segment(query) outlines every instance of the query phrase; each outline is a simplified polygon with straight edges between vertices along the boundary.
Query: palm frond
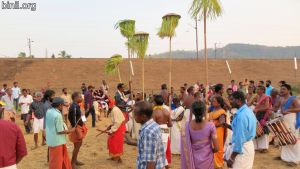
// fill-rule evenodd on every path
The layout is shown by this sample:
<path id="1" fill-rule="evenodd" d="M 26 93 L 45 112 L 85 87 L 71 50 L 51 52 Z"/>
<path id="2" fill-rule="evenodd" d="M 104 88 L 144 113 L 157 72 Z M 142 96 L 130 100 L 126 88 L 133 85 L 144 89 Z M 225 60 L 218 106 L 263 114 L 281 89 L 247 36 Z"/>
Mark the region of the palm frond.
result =
<path id="1" fill-rule="evenodd" d="M 175 30 L 178 25 L 179 21 L 179 20 L 181 17 L 182 16 L 173 13 L 172 14 L 168 14 L 163 17 L 162 20 L 162 24 L 160 29 L 158 33 L 158 36 L 161 38 L 167 37 L 171 37 L 175 36 Z"/>
<path id="2" fill-rule="evenodd" d="M 116 23 L 115 28 L 116 29 L 120 29 L 121 34 L 128 39 L 132 37 L 133 37 L 133 36 L 135 33 L 135 20 L 125 19 L 126 20 L 121 20 Z"/>
<path id="3" fill-rule="evenodd" d="M 105 71 L 105 74 L 116 74 L 118 70 L 118 67 L 119 65 L 122 61 L 123 60 L 121 55 L 117 54 L 115 55 L 114 55 L 106 61 L 105 68 L 104 67 Z"/>
<path id="4" fill-rule="evenodd" d="M 133 40 L 132 45 L 134 45 L 134 48 L 137 54 L 140 59 L 144 59 L 144 57 L 145 57 L 148 46 L 148 44 L 149 34 L 144 32 L 138 32 L 140 33 L 136 33 L 133 37 L 132 42 Z"/>
<path id="5" fill-rule="evenodd" d="M 203 19 L 204 16 L 206 12 L 206 15 L 207 19 L 213 19 L 217 18 L 217 17 L 222 15 L 222 10 L 223 12 L 222 6 L 220 0 L 193 0 L 192 4 L 189 10 L 189 12 L 193 18 L 200 17 L 198 18 Z"/>

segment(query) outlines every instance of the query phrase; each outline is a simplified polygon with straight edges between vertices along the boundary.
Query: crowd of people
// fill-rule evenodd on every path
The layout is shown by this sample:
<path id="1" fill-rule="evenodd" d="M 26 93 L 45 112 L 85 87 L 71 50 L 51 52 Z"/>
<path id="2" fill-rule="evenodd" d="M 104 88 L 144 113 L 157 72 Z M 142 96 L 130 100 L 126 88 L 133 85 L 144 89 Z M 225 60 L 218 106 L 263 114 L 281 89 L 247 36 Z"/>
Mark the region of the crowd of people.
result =
<path id="1" fill-rule="evenodd" d="M 124 151 L 124 143 L 138 147 L 136 169 L 165 169 L 170 168 L 172 161 L 172 155 L 180 155 L 182 169 L 221 169 L 225 167 L 237 169 L 249 169 L 253 167 L 255 153 L 268 153 L 269 145 L 273 144 L 280 147 L 282 153 L 275 159 L 285 161 L 290 166 L 297 166 L 300 161 L 300 104 L 296 96 L 292 96 L 291 86 L 284 81 L 280 81 L 277 88 L 273 88 L 271 80 L 255 82 L 247 79 L 237 85 L 233 79 L 229 85 L 219 84 L 210 84 L 207 88 L 198 82 L 193 85 L 183 84 L 177 94 L 173 87 L 168 88 L 167 84 L 162 84 L 160 93 L 148 95 L 131 90 L 131 80 L 128 85 L 120 83 L 116 86 L 116 92 L 112 95 L 108 85 L 104 79 L 99 88 L 82 83 L 80 91 L 69 94 L 67 88 L 62 88 L 62 94 L 58 97 L 55 91 L 48 89 L 32 93 L 29 89 L 21 89 L 15 81 L 12 88 L 4 84 L 0 94 L 0 111 L 1 115 L 0 126 L 0 136 L 7 139 L 0 139 L 0 168 L 12 169 L 17 168 L 16 164 L 27 154 L 27 150 L 24 137 L 19 127 L 14 123 L 19 112 L 26 133 L 34 133 L 34 146 L 32 150 L 39 148 L 38 135 L 42 132 L 41 145 L 48 146 L 47 158 L 50 169 L 74 169 L 85 164 L 77 159 L 83 141 L 87 134 L 89 128 L 85 123 L 91 114 L 91 127 L 100 132 L 96 135 L 108 134 L 108 152 L 110 159 L 121 164 Z M 102 117 L 111 119 L 111 125 L 104 129 L 96 128 Z M 73 144 L 73 151 L 71 161 L 69 158 L 66 145 L 67 141 L 66 135 Z"/>

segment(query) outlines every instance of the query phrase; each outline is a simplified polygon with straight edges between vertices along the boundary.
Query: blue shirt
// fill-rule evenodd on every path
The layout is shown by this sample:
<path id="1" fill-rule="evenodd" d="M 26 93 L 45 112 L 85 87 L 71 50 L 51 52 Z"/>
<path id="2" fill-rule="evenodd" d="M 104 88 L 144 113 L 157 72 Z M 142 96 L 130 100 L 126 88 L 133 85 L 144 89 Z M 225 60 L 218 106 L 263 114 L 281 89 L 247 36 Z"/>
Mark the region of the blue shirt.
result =
<path id="1" fill-rule="evenodd" d="M 155 164 L 155 169 L 161 169 L 165 167 L 166 165 L 166 160 L 164 148 L 160 129 L 159 125 L 152 119 L 151 119 L 142 126 L 139 132 L 138 147 L 138 154 L 136 166 L 137 169 L 146 169 L 147 167 L 147 162 L 154 162 Z"/>
<path id="2" fill-rule="evenodd" d="M 269 96 L 271 95 L 271 92 L 273 88 L 271 85 L 268 87 L 266 87 L 266 89 L 265 94 Z"/>
<path id="3" fill-rule="evenodd" d="M 232 129 L 233 133 L 232 138 L 232 143 L 234 144 L 233 151 L 234 152 L 241 154 L 243 154 L 243 151 L 242 153 L 244 143 L 245 143 L 254 139 L 256 135 L 256 125 L 257 121 L 255 116 L 252 110 L 251 110 L 246 104 L 241 107 L 238 110 L 234 116 L 234 118 L 232 124 Z"/>
<path id="4" fill-rule="evenodd" d="M 63 131 L 66 130 L 66 126 L 63 120 L 63 119 L 62 115 L 60 111 L 54 108 L 52 108 L 47 111 L 46 126 L 46 140 L 47 144 L 49 147 L 53 147 L 61 145 L 66 144 L 66 136 L 63 134 L 58 134 L 58 133 Z"/>

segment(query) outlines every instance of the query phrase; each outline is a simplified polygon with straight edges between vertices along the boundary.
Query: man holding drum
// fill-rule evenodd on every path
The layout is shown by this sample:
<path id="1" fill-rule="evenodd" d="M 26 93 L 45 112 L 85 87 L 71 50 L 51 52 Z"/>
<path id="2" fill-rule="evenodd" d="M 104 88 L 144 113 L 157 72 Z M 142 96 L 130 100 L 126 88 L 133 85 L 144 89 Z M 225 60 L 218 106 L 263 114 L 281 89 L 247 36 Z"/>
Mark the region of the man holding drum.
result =
<path id="1" fill-rule="evenodd" d="M 262 129 L 263 133 L 262 135 L 257 135 L 255 140 L 254 141 L 255 150 L 257 150 L 262 153 L 266 153 L 269 147 L 269 131 L 266 125 L 266 123 L 272 111 L 272 105 L 271 98 L 267 95 L 265 93 L 265 87 L 263 86 L 258 86 L 257 89 L 257 104 L 254 110 L 253 111 L 255 114 L 258 122 Z"/>
<path id="2" fill-rule="evenodd" d="M 295 166 L 300 163 L 300 150 L 299 131 L 299 127 L 300 126 L 296 125 L 300 123 L 299 118 L 298 119 L 297 121 L 297 113 L 299 117 L 300 108 L 300 105 L 298 100 L 295 96 L 291 96 L 291 86 L 288 84 L 282 84 L 280 92 L 281 98 L 279 105 L 280 110 L 283 115 L 283 119 L 286 126 L 290 131 L 298 140 L 295 144 L 293 144 L 282 146 L 280 159 L 288 163 L 289 166 Z"/>

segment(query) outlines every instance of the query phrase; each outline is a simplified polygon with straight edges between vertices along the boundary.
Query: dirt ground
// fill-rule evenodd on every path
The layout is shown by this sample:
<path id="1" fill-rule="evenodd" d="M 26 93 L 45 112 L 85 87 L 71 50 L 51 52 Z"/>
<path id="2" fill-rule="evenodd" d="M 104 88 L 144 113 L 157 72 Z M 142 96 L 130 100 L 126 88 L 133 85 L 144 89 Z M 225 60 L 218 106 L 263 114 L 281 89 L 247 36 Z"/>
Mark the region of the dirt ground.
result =
<path id="1" fill-rule="evenodd" d="M 7 83 L 11 85 L 13 81 L 18 81 L 20 86 L 24 88 L 28 88 L 34 90 L 39 90 L 46 87 L 48 83 L 52 89 L 61 92 L 62 87 L 66 87 L 73 91 L 79 89 L 82 82 L 99 87 L 102 80 L 104 79 L 108 82 L 112 92 L 115 91 L 118 80 L 118 75 L 105 75 L 104 72 L 105 59 L 0 59 L 0 83 Z M 245 78 L 251 79 L 256 81 L 261 80 L 266 80 L 270 79 L 276 87 L 278 81 L 283 80 L 293 84 L 296 82 L 295 77 L 297 77 L 299 83 L 299 78 L 300 74 L 294 70 L 294 61 L 292 60 L 229 60 L 232 72 L 230 77 L 226 65 L 225 60 L 209 60 L 209 82 L 214 83 L 220 83 L 229 84 L 230 79 L 235 79 L 237 83 Z M 177 90 L 185 83 L 191 85 L 198 81 L 204 83 L 205 78 L 204 69 L 204 60 L 181 59 L 173 60 L 172 79 L 172 85 Z M 169 62 L 165 59 L 145 59 L 145 85 L 146 93 L 158 92 L 162 83 L 168 83 Z M 134 69 L 133 86 L 134 91 L 141 91 L 142 84 L 141 61 L 137 59 L 133 59 L 133 65 Z M 122 81 L 127 84 L 129 77 L 129 63 L 125 58 L 120 66 Z"/>
<path id="2" fill-rule="evenodd" d="M 124 155 L 122 156 L 123 162 L 122 164 L 118 164 L 114 162 L 107 160 L 108 156 L 107 145 L 106 147 L 107 135 L 102 135 L 96 138 L 97 132 L 95 128 L 91 128 L 91 123 L 86 123 L 89 128 L 88 134 L 84 141 L 83 145 L 79 154 L 79 160 L 85 163 L 85 165 L 77 168 L 82 169 L 135 169 L 136 160 L 137 152 L 137 148 L 133 146 L 124 145 Z M 25 136 L 28 152 L 28 155 L 22 160 L 18 166 L 18 169 L 45 169 L 48 167 L 46 158 L 47 148 L 46 146 L 42 147 L 41 146 L 35 150 L 30 150 L 34 145 L 33 138 L 33 134 L 29 134 Z M 281 161 L 274 160 L 273 158 L 279 156 L 279 149 L 275 148 L 271 146 L 269 152 L 265 154 L 256 153 L 255 156 L 254 166 L 253 169 L 284 169 L 288 168 L 293 169 L 300 169 L 300 166 L 296 167 L 287 167 L 285 163 Z M 172 157 L 172 169 L 180 169 L 180 156 L 177 155 Z M 103 129 L 110 123 L 110 120 L 105 118 L 101 121 L 97 122 L 96 127 Z M 68 141 L 67 146 L 68 146 L 69 156 L 71 158 L 72 149 L 73 149 L 72 143 Z M 19 123 L 24 132 L 24 126 L 23 128 L 22 123 L 19 119 L 17 123 Z M 91 121 L 91 119 L 88 120 Z"/>

